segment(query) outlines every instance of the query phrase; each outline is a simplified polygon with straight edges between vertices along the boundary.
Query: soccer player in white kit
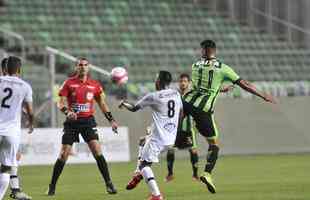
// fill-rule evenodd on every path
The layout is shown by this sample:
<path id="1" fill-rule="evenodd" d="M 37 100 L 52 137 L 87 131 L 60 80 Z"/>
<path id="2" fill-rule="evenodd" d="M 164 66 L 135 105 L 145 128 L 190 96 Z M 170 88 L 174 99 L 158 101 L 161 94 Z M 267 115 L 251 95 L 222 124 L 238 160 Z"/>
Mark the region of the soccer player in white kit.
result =
<path id="1" fill-rule="evenodd" d="M 32 97 L 32 90 L 31 86 L 20 78 L 19 77 L 21 65 L 21 61 L 18 57 L 10 56 L 7 60 L 6 65 L 7 75 L 0 77 L 0 161 L 1 165 L 0 174 L 0 200 L 3 199 L 4 196 L 9 184 L 11 167 L 17 166 L 17 162 L 16 155 L 17 154 L 20 140 L 21 130 L 21 115 L 23 102 L 29 119 L 29 133 L 33 133 L 33 122 Z"/>
<path id="2" fill-rule="evenodd" d="M 11 167 L 10 180 L 10 186 L 11 192 L 10 197 L 14 199 L 21 200 L 30 200 L 33 198 L 21 190 L 20 185 L 18 174 L 18 166 L 13 166 Z M 1 63 L 2 74 L 3 76 L 8 75 L 7 72 L 7 68 L 6 70 L 8 58 L 4 58 Z M 17 162 L 19 163 L 21 158 L 21 154 L 22 153 L 18 152 L 16 158 L 17 158 Z M 26 115 L 27 114 L 25 108 L 23 108 L 23 109 Z"/>
<path id="3" fill-rule="evenodd" d="M 135 175 L 129 184 L 131 186 L 126 189 L 132 189 L 144 178 L 151 192 L 150 200 L 162 200 L 163 198 L 161 193 L 155 180 L 151 165 L 154 162 L 159 162 L 158 158 L 161 152 L 174 145 L 175 142 L 180 115 L 182 114 L 182 102 L 181 97 L 178 91 L 168 87 L 173 79 L 169 71 L 160 71 L 155 83 L 157 91 L 146 95 L 134 105 L 123 100 L 119 106 L 120 108 L 124 107 L 130 111 L 134 112 L 149 106 L 152 110 L 153 123 L 151 129 L 151 134 L 148 138 L 141 152 L 140 174 Z"/>

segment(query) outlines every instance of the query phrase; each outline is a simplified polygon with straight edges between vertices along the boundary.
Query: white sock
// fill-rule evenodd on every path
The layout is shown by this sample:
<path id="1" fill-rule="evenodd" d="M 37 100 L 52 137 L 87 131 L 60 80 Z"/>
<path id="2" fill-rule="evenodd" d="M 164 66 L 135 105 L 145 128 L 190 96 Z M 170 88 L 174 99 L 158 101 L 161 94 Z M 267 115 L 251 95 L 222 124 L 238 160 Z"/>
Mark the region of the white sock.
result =
<path id="1" fill-rule="evenodd" d="M 141 162 L 142 161 L 140 161 L 142 153 L 143 146 L 139 146 L 138 155 L 138 159 L 136 168 L 135 173 L 141 172 L 140 171 L 139 167 Z"/>
<path id="2" fill-rule="evenodd" d="M 2 200 L 4 196 L 9 185 L 10 178 L 10 174 L 8 173 L 0 173 L 0 200 Z"/>
<path id="3" fill-rule="evenodd" d="M 17 175 L 18 167 L 16 166 L 12 167 L 11 168 L 11 172 L 10 181 L 10 185 L 11 189 L 19 189 L 19 180 Z"/>
<path id="4" fill-rule="evenodd" d="M 154 175 L 152 169 L 148 166 L 144 167 L 141 171 L 142 175 L 144 178 L 149 187 L 150 191 L 151 191 L 152 195 L 156 196 L 160 195 L 160 191 L 156 182 L 154 178 Z"/>

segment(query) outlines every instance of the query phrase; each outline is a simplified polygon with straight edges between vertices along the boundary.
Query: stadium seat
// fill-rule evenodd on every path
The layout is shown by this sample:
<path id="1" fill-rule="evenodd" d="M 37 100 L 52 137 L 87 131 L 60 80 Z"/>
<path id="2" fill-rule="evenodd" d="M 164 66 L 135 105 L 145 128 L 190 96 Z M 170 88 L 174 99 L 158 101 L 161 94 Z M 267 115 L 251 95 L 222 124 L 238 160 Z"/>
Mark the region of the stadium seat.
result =
<path id="1" fill-rule="evenodd" d="M 247 26 L 241 25 L 236 22 L 212 12 L 203 4 L 194 4 L 190 1 L 170 1 L 160 0 L 156 1 L 146 0 L 128 1 L 130 0 L 104 1 L 70 0 L 62 1 L 19 0 L 10 0 L 7 4 L 7 12 L 0 14 L 6 17 L 0 17 L 1 27 L 18 32 L 24 36 L 27 42 L 27 48 L 31 52 L 42 52 L 46 44 L 75 54 L 90 56 L 95 64 L 106 66 L 112 66 L 116 64 L 129 66 L 130 81 L 147 81 L 153 78 L 148 76 L 143 70 L 166 68 L 173 72 L 178 73 L 184 71 L 189 71 L 189 67 L 198 57 L 199 44 L 202 39 L 209 38 L 215 40 L 219 49 L 219 59 L 233 67 L 243 77 L 255 81 L 272 81 L 284 79 L 297 80 L 310 80 L 310 76 L 305 76 L 310 73 L 308 54 L 304 49 L 299 50 L 291 43 L 278 40 L 275 36 Z"/>

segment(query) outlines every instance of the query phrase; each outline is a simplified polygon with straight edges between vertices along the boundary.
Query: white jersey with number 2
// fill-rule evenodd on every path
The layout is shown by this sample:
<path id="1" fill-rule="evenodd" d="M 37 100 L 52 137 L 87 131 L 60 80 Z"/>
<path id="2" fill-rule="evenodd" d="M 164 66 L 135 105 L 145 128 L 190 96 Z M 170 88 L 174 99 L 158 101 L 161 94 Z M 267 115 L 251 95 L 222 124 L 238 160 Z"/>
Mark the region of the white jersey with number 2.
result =
<path id="1" fill-rule="evenodd" d="M 138 101 L 136 105 L 142 108 L 149 107 L 153 110 L 152 115 L 153 121 L 151 138 L 155 141 L 162 145 L 173 145 L 175 141 L 176 137 L 179 119 L 180 112 L 182 108 L 182 102 L 180 94 L 177 90 L 169 89 L 165 89 L 148 94 Z"/>
<path id="2" fill-rule="evenodd" d="M 30 85 L 26 82 L 20 78 L 15 76 L 0 76 L 0 136 L 19 136 L 21 129 L 21 118 L 22 106 L 23 102 L 32 102 L 32 89 Z"/>

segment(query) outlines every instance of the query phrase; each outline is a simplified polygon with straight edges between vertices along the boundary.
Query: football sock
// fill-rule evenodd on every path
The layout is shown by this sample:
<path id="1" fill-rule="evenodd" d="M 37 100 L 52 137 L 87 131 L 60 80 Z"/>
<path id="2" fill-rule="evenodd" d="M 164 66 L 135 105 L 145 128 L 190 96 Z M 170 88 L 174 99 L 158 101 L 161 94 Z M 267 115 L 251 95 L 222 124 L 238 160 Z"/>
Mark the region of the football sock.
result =
<path id="1" fill-rule="evenodd" d="M 95 157 L 97 164 L 97 165 L 102 176 L 106 184 L 110 183 L 111 181 L 111 180 L 108 167 L 107 163 L 103 155 L 101 154 L 102 155 L 95 156 Z"/>
<path id="2" fill-rule="evenodd" d="M 140 167 L 141 162 L 140 161 L 142 153 L 143 147 L 144 146 L 139 145 L 138 155 L 138 159 L 136 168 L 135 172 L 138 173 L 136 172 L 140 172 L 139 165 Z"/>
<path id="3" fill-rule="evenodd" d="M 2 200 L 4 196 L 9 185 L 10 178 L 10 174 L 8 173 L 0 173 L 0 200 Z"/>
<path id="4" fill-rule="evenodd" d="M 154 176 L 152 169 L 148 166 L 144 167 L 141 171 L 142 175 L 144 178 L 152 194 L 153 195 L 157 196 L 160 195 L 160 191 L 156 182 Z"/>
<path id="5" fill-rule="evenodd" d="M 17 173 L 18 169 L 18 167 L 16 166 L 12 167 L 11 167 L 10 182 L 10 188 L 13 190 L 19 190 L 19 181 Z"/>
<path id="6" fill-rule="evenodd" d="M 190 158 L 192 166 L 193 173 L 194 174 L 192 175 L 197 177 L 198 175 L 198 164 L 199 158 L 197 153 L 192 153 L 194 152 L 190 151 Z"/>
<path id="7" fill-rule="evenodd" d="M 167 163 L 168 173 L 169 177 L 171 175 L 173 175 L 173 168 L 175 159 L 175 155 L 174 150 L 168 150 L 167 155 Z"/>
<path id="8" fill-rule="evenodd" d="M 210 145 L 208 151 L 207 159 L 207 163 L 205 167 L 205 172 L 211 173 L 216 163 L 218 157 L 219 147 L 216 145 Z"/>
<path id="9" fill-rule="evenodd" d="M 65 161 L 61 160 L 62 159 L 57 159 L 56 163 L 54 165 L 52 177 L 51 183 L 49 184 L 54 185 L 56 185 L 57 181 L 59 177 L 62 172 L 65 165 Z"/>

